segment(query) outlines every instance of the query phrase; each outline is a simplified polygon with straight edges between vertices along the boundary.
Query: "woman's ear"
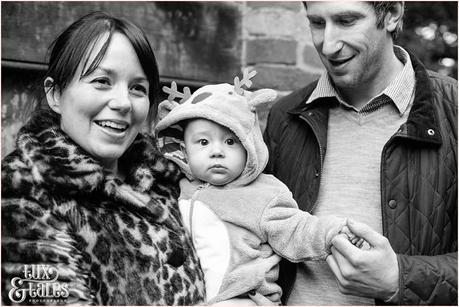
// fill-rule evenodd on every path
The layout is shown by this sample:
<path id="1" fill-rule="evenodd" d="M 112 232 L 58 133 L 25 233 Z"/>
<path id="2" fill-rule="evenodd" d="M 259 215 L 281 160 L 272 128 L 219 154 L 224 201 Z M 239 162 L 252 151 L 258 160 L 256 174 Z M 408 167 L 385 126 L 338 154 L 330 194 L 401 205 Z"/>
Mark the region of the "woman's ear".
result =
<path id="1" fill-rule="evenodd" d="M 397 26 L 403 16 L 404 12 L 404 7 L 402 3 L 401 2 L 397 2 L 386 15 L 385 18 L 385 24 L 387 31 L 391 33 L 397 29 Z"/>
<path id="2" fill-rule="evenodd" d="M 51 77 L 47 77 L 44 82 L 44 88 L 46 96 L 46 99 L 49 106 L 52 110 L 58 114 L 62 113 L 61 112 L 60 107 L 60 99 L 61 97 L 60 90 L 56 88 L 53 85 L 54 81 Z"/>

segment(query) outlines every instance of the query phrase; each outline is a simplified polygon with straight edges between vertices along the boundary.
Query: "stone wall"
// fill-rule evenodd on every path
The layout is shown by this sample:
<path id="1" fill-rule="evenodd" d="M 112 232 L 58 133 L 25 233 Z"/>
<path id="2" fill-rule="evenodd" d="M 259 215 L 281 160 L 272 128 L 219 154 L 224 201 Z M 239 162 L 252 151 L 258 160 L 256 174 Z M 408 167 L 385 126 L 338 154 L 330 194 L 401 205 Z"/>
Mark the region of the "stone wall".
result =
<path id="1" fill-rule="evenodd" d="M 305 10 L 301 2 L 296 1 L 274 2 L 257 2 L 245 2 L 242 8 L 243 12 L 242 32 L 243 42 L 243 66 L 254 68 L 258 73 L 254 80 L 254 86 L 260 88 L 272 88 L 278 91 L 280 97 L 304 86 L 318 78 L 324 68 L 312 43 L 311 36 Z M 261 127 L 264 130 L 267 115 L 271 104 L 259 112 Z"/>
<path id="2" fill-rule="evenodd" d="M 257 86 L 274 88 L 280 91 L 289 91 L 299 88 L 316 79 L 318 74 L 322 72 L 323 67 L 312 43 L 305 11 L 301 2 L 246 2 L 244 7 L 243 20 L 243 32 L 245 56 L 242 61 L 245 65 L 254 67 L 259 73 L 255 82 Z"/>
<path id="3" fill-rule="evenodd" d="M 205 84 L 219 82 L 233 82 L 233 77 L 247 67 L 256 69 L 258 73 L 254 80 L 253 88 L 274 88 L 282 96 L 305 85 L 316 78 L 323 68 L 312 44 L 305 12 L 301 2 L 80 2 L 6 2 L 2 3 L 2 141 L 2 158 L 13 149 L 17 131 L 29 117 L 34 99 L 33 87 L 40 84 L 40 80 L 46 68 L 45 55 L 47 47 L 54 37 L 73 20 L 92 10 L 105 10 L 117 16 L 130 19 L 143 28 L 150 40 L 157 57 L 162 82 L 169 85 L 171 80 L 177 80 L 180 86 L 187 85 L 194 89 Z M 271 104 L 260 110 L 260 126 L 264 129 L 267 115 Z"/>

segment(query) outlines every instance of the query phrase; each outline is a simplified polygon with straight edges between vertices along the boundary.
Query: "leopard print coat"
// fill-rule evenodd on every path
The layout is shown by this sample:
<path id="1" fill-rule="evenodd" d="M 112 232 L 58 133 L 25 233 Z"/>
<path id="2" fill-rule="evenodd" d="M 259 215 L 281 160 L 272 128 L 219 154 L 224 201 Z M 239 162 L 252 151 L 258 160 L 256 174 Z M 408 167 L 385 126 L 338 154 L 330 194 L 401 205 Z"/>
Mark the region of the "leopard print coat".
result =
<path id="1" fill-rule="evenodd" d="M 139 134 L 126 153 L 120 158 L 119 165 L 127 171 L 126 180 L 122 182 L 104 171 L 101 165 L 89 156 L 58 128 L 58 120 L 51 111 L 40 111 L 20 130 L 17 141 L 17 149 L 2 161 L 2 299 L 4 304 L 11 304 L 11 293 L 16 291 L 11 282 L 14 277 L 24 277 L 24 264 L 43 264 L 50 265 L 57 270 L 57 283 L 66 284 L 68 292 L 60 303 L 118 305 L 191 305 L 201 303 L 205 297 L 203 275 L 195 251 L 183 225 L 177 205 L 178 185 L 181 174 L 177 167 L 159 154 L 150 136 Z M 33 299 L 29 295 L 22 304 L 48 304 L 37 296 Z"/>

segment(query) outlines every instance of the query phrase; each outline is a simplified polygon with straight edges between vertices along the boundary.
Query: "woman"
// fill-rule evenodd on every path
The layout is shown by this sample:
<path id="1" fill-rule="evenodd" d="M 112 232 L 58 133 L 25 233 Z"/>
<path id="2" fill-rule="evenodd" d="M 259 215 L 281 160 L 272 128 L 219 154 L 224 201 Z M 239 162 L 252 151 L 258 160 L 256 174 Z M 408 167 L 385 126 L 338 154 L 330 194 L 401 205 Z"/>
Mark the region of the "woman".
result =
<path id="1" fill-rule="evenodd" d="M 202 302 L 204 295 L 203 275 L 190 240 L 184 229 L 177 206 L 178 184 L 181 175 L 177 167 L 160 156 L 151 138 L 139 133 L 159 90 L 159 76 L 155 58 L 147 39 L 141 30 L 129 22 L 97 12 L 81 18 L 64 31 L 54 42 L 44 86 L 49 109 L 39 110 L 19 132 L 16 150 L 2 161 L 2 279 L 3 287 L 2 298 L 4 303 L 39 304 L 58 304 L 165 305 L 190 305 Z"/>

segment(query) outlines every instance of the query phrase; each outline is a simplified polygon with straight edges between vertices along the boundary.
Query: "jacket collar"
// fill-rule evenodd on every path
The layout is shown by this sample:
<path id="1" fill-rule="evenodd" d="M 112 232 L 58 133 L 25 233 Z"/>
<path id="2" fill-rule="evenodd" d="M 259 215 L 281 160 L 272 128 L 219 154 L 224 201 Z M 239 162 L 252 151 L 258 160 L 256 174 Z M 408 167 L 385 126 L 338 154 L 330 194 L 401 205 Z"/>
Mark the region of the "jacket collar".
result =
<path id="1" fill-rule="evenodd" d="M 406 123 L 402 127 L 398 134 L 399 136 L 404 137 L 427 144 L 438 145 L 442 144 L 441 130 L 437 120 L 438 116 L 434 107 L 432 88 L 429 78 L 428 73 L 422 64 L 412 53 L 408 52 L 414 69 L 416 82 L 414 102 Z M 286 112 L 293 115 L 307 117 L 311 110 L 315 110 L 315 112 L 323 112 L 327 113 L 326 119 L 328 116 L 328 110 L 331 106 L 336 105 L 337 101 L 335 97 L 328 97 L 320 98 L 308 104 L 305 103 L 317 85 L 318 80 L 308 86 L 294 93 L 292 99 L 296 99 L 299 103 Z M 327 125 L 321 127 L 326 129 Z"/>
<path id="2" fill-rule="evenodd" d="M 31 170 L 30 175 L 16 176 L 17 180 L 12 182 L 12 189 L 15 185 L 43 185 L 57 194 L 62 192 L 67 195 L 85 194 L 110 189 L 115 185 L 119 186 L 123 183 L 104 170 L 100 163 L 89 155 L 59 128 L 59 118 L 50 109 L 37 111 L 27 124 L 19 130 L 16 146 L 15 156 L 19 156 L 20 162 L 25 164 L 22 168 Z M 179 169 L 160 155 L 151 136 L 139 134 L 119 161 L 120 167 L 126 170 L 125 183 L 142 193 L 151 188 L 154 182 L 174 182 L 178 187 L 178 182 L 181 177 L 181 173 Z M 2 169 L 2 178 L 5 173 L 17 174 L 24 174 L 18 168 L 19 163 L 12 163 L 8 160 L 4 167 L 12 169 Z M 11 181 L 5 179 L 5 184 Z"/>
<path id="3" fill-rule="evenodd" d="M 434 106 L 433 89 L 427 72 L 425 68 L 422 64 L 413 54 L 409 53 L 414 68 L 416 81 L 414 101 L 406 124 L 401 133 L 414 140 L 435 145 L 442 145 L 442 140 L 440 126 L 438 123 L 438 116 Z"/>

